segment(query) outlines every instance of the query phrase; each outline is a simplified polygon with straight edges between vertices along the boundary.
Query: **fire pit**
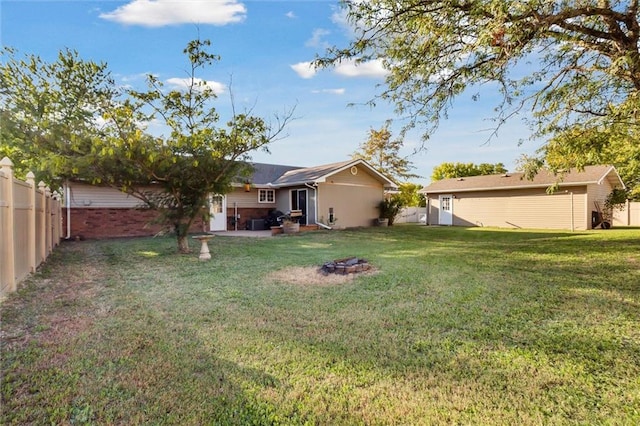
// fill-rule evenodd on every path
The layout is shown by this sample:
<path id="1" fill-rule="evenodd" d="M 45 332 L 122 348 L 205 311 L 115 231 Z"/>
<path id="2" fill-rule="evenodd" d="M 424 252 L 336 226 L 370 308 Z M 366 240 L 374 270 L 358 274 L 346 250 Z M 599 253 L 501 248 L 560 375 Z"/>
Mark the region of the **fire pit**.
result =
<path id="1" fill-rule="evenodd" d="M 350 257 L 348 258 L 340 259 L 324 263 L 320 269 L 320 272 L 325 276 L 332 273 L 343 275 L 368 271 L 371 267 L 367 260 L 354 257 Z"/>

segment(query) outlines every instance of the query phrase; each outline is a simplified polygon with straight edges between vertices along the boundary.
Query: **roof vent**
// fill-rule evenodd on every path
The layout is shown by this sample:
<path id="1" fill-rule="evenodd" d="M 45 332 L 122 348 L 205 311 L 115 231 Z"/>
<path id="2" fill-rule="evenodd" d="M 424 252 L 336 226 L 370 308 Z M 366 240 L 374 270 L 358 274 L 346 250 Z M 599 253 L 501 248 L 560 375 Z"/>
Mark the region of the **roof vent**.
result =
<path id="1" fill-rule="evenodd" d="M 506 173 L 501 176 L 503 177 L 508 177 L 512 176 L 508 173 Z"/>
<path id="2" fill-rule="evenodd" d="M 464 181 L 464 178 L 460 177 L 461 178 L 457 178 L 457 181 Z"/>

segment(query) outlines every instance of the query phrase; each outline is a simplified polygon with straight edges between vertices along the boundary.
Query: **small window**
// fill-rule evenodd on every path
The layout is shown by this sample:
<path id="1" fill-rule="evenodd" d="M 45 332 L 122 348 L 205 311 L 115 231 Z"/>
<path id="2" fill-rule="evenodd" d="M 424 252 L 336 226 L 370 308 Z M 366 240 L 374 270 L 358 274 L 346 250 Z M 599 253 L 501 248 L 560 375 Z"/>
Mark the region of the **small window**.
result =
<path id="1" fill-rule="evenodd" d="M 258 202 L 261 203 L 275 203 L 275 190 L 271 189 L 259 189 L 258 192 Z"/>
<path id="2" fill-rule="evenodd" d="M 442 200 L 442 209 L 446 211 L 450 211 L 451 209 L 451 198 L 449 197 L 443 197 Z"/>

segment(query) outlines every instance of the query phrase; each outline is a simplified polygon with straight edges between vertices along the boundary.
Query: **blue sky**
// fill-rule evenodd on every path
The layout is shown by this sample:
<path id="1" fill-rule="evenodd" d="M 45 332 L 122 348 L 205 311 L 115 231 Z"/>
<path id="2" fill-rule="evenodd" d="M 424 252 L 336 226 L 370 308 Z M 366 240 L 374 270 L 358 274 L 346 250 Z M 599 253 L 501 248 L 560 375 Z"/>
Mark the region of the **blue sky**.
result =
<path id="1" fill-rule="evenodd" d="M 350 65 L 313 72 L 307 64 L 331 45 L 346 46 L 351 34 L 336 1 L 272 1 L 194 0 L 68 1 L 0 0 L 0 34 L 2 45 L 14 47 L 24 54 L 36 54 L 52 62 L 60 50 L 66 48 L 77 50 L 83 59 L 106 62 L 119 83 L 144 89 L 144 76 L 151 72 L 168 84 L 184 77 L 188 64 L 182 52 L 188 41 L 198 37 L 212 41 L 211 51 L 221 56 L 221 61 L 200 76 L 220 89 L 217 107 L 223 115 L 230 110 L 230 92 L 234 96 L 236 109 L 253 109 L 254 113 L 267 118 L 294 106 L 296 119 L 287 128 L 287 137 L 270 144 L 271 154 L 257 152 L 252 156 L 254 161 L 289 165 L 310 166 L 347 160 L 367 138 L 369 129 L 380 129 L 388 118 L 394 118 L 392 106 L 379 104 L 373 109 L 363 104 L 375 96 L 384 80 L 383 68 L 373 62 L 357 68 Z M 533 153 L 540 145 L 529 141 L 518 147 L 518 141 L 528 137 L 529 131 L 522 122 L 515 120 L 502 127 L 497 135 L 488 142 L 493 104 L 472 101 L 470 92 L 456 100 L 447 120 L 443 120 L 427 144 L 427 150 L 411 156 L 417 174 L 424 176 L 415 182 L 428 183 L 433 168 L 443 162 L 503 162 L 511 172 L 519 155 Z M 410 155 L 421 142 L 419 130 L 406 136 L 404 155 Z M 485 87 L 481 98 L 488 101 L 492 99 L 491 87 Z M 391 128 L 395 137 L 399 134 L 399 124 Z"/>

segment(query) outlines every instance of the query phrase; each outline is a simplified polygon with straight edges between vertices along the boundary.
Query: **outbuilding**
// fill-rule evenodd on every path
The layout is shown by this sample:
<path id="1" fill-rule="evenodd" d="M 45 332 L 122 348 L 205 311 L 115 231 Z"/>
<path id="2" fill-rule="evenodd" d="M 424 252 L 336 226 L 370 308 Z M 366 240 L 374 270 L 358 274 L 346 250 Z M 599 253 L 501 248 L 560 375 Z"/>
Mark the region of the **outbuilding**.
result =
<path id="1" fill-rule="evenodd" d="M 573 169 L 561 175 L 556 175 L 547 171 L 541 171 L 530 181 L 522 173 L 454 178 L 433 182 L 421 190 L 427 198 L 427 225 L 484 226 L 511 228 L 584 230 L 592 228 L 600 224 L 599 217 L 607 197 L 614 188 L 624 188 L 624 184 L 614 167 L 607 165 L 586 166 L 583 170 Z M 548 191 L 553 185 L 557 185 L 556 191 Z"/>

